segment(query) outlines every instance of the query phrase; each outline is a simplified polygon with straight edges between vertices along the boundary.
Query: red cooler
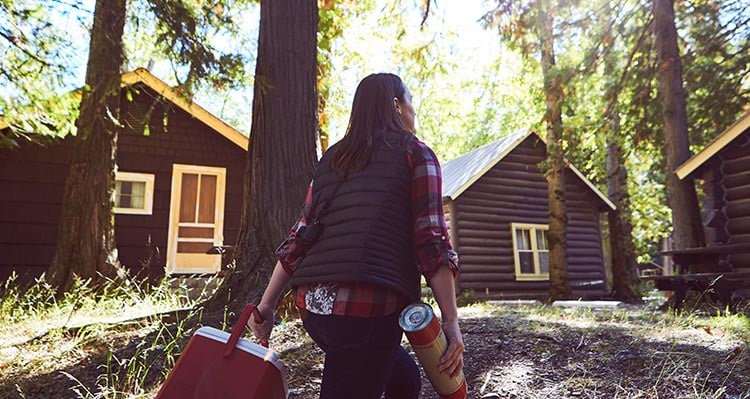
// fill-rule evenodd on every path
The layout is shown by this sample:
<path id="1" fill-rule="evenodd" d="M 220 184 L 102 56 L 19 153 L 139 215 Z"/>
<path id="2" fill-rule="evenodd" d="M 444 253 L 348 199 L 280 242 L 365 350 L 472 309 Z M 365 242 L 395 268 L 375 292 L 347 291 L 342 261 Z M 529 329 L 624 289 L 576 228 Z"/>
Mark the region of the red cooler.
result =
<path id="1" fill-rule="evenodd" d="M 201 399 L 285 399 L 289 396 L 285 368 L 277 354 L 269 349 L 244 339 L 239 338 L 250 315 L 256 308 L 252 305 L 248 305 L 230 334 L 211 327 L 202 327 L 196 331 L 179 357 L 175 366 L 157 395 L 156 399 L 186 399 L 190 398 Z"/>

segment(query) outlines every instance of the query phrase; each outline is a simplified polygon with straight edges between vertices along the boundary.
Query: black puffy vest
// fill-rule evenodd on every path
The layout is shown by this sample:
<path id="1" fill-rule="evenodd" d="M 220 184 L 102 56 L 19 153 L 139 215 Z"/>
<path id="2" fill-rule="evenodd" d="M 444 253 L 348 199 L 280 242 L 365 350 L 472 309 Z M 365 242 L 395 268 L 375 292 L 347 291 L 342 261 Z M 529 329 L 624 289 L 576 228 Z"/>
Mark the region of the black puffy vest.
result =
<path id="1" fill-rule="evenodd" d="M 296 270 L 291 281 L 292 286 L 308 285 L 319 282 L 362 282 L 373 283 L 397 291 L 411 301 L 417 301 L 420 295 L 419 278 L 416 259 L 413 249 L 413 223 L 411 214 L 410 195 L 411 176 L 407 161 L 405 146 L 416 140 L 413 136 L 395 132 L 376 132 L 373 141 L 373 152 L 369 163 L 363 170 L 352 174 L 342 183 L 330 204 L 328 211 L 320 220 L 324 227 L 318 240 L 310 249 Z M 330 155 L 335 151 L 335 145 L 322 158 L 315 172 L 313 187 L 313 205 L 310 218 L 314 218 L 336 188 L 341 178 L 329 167 Z"/>

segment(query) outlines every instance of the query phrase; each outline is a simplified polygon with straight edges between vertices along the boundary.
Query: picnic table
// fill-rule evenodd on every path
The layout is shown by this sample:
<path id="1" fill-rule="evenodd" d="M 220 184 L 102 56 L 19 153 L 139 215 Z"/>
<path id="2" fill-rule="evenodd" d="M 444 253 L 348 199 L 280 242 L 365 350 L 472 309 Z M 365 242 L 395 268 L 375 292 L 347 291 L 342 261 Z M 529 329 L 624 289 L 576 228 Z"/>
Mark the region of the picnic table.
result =
<path id="1" fill-rule="evenodd" d="M 644 276 L 641 280 L 650 280 L 654 282 L 655 288 L 665 291 L 673 291 L 675 307 L 680 308 L 684 301 L 687 292 L 691 290 L 704 293 L 715 299 L 722 305 L 732 305 L 732 293 L 741 289 L 750 289 L 750 269 L 734 270 L 725 260 L 728 255 L 735 254 L 750 253 L 750 242 L 743 243 L 724 244 L 695 248 L 669 250 L 661 252 L 662 255 L 670 256 L 676 266 L 674 275 Z M 696 271 L 691 271 L 691 266 L 696 266 Z"/>

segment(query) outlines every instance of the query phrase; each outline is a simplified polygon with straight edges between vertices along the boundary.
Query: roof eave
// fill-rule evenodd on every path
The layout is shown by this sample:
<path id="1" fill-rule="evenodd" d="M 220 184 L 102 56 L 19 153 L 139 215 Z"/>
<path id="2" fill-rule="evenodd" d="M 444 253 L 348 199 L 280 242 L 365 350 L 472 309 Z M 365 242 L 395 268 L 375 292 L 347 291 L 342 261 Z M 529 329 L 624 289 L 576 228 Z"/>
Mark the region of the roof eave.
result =
<path id="1" fill-rule="evenodd" d="M 681 181 L 689 176 L 720 151 L 727 145 L 746 130 L 750 128 L 750 112 L 746 114 L 709 143 L 704 149 L 693 156 L 687 161 L 678 167 L 674 172 Z"/>
<path id="2" fill-rule="evenodd" d="M 447 196 L 452 200 L 457 198 L 466 190 L 503 159 L 527 138 L 531 135 L 536 133 L 531 129 L 517 139 L 502 152 L 491 161 L 486 164 L 481 170 L 469 179 L 461 186 L 453 192 Z"/>
<path id="3" fill-rule="evenodd" d="M 598 197 L 604 202 L 611 211 L 615 211 L 617 209 L 615 204 L 595 186 L 573 165 L 569 163 L 568 167 L 572 171 L 578 176 L 580 180 L 584 182 L 595 194 Z"/>

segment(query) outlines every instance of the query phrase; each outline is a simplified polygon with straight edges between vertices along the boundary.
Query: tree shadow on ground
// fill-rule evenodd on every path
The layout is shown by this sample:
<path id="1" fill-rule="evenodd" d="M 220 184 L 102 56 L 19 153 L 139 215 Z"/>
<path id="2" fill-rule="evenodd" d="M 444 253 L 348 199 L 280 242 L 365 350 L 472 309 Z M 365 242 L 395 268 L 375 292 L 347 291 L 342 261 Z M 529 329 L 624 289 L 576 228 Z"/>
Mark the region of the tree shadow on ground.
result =
<path id="1" fill-rule="evenodd" d="M 594 321 L 557 314 L 546 316 L 502 307 L 489 315 L 462 318 L 461 323 L 465 344 L 465 375 L 469 388 L 469 398 L 479 398 L 492 392 L 501 398 L 709 398 L 750 399 L 750 359 L 748 343 L 729 339 L 719 333 L 686 327 L 671 327 L 652 321 L 636 319 Z M 85 354 L 75 366 L 40 374 L 3 376 L 0 386 L 0 398 L 81 398 L 88 390 L 93 398 L 104 386 L 125 393 L 116 397 L 126 397 L 135 382 L 154 392 L 175 360 L 165 356 L 165 345 L 173 345 L 179 353 L 193 329 L 178 334 L 177 322 L 142 333 L 137 325 L 115 327 L 122 337 L 117 342 L 93 341 L 84 345 Z M 306 335 L 299 319 L 278 327 L 271 342 L 287 366 L 291 399 L 317 399 L 322 373 L 323 354 Z M 439 399 L 423 375 L 422 399 Z M 131 372 L 138 365 L 140 373 Z M 166 338 L 172 334 L 180 339 Z M 222 324 L 216 320 L 210 325 Z"/>
<path id="2" fill-rule="evenodd" d="M 728 343 L 719 337 L 715 338 L 707 332 L 684 334 L 680 331 L 667 331 L 661 336 L 649 336 L 639 329 L 657 332 L 662 330 L 651 328 L 647 325 L 608 323 L 575 326 L 556 319 L 545 320 L 533 319 L 518 313 L 511 312 L 498 317 L 465 319 L 462 324 L 467 349 L 465 354 L 466 376 L 470 389 L 470 398 L 478 398 L 492 392 L 503 398 L 750 398 L 750 357 L 747 353 L 747 343 Z M 439 398 L 435 394 L 423 391 L 423 398 Z"/>

